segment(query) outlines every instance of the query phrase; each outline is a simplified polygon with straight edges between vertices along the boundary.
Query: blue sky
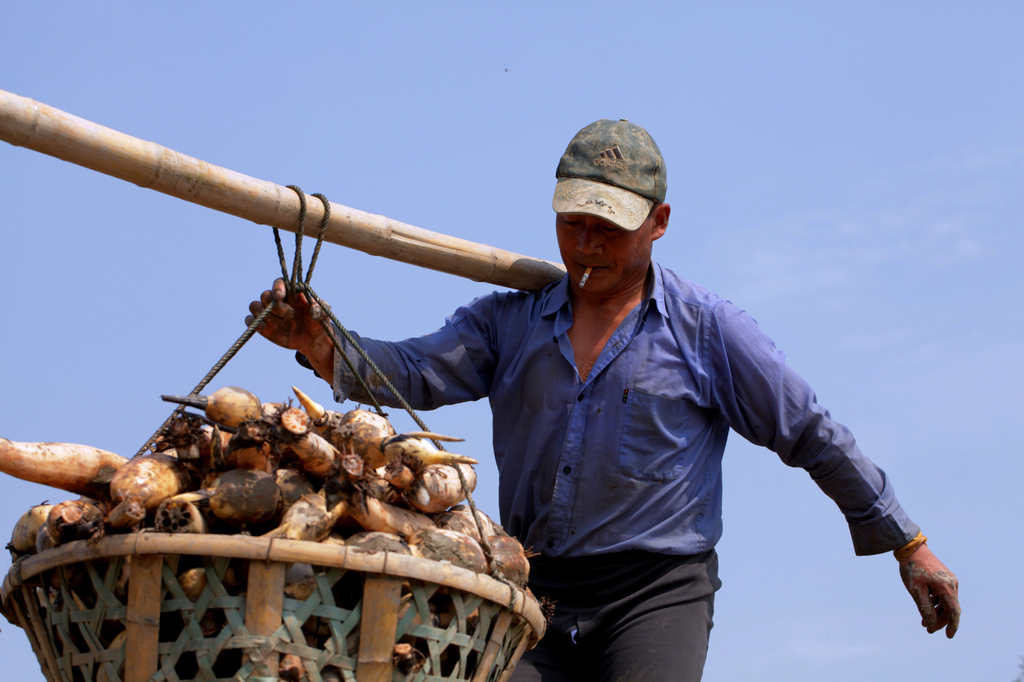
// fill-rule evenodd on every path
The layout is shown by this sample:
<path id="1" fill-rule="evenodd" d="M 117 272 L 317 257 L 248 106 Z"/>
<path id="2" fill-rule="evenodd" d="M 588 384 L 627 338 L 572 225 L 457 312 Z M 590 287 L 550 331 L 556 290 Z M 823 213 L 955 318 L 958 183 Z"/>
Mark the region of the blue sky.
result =
<path id="1" fill-rule="evenodd" d="M 627 118 L 649 129 L 667 158 L 672 221 L 654 253 L 658 261 L 748 309 L 892 481 L 903 505 L 928 536 L 933 550 L 962 579 L 962 630 L 953 641 L 924 633 L 890 556 L 855 558 L 843 518 L 803 473 L 733 436 L 726 454 L 722 578 L 705 677 L 710 682 L 755 679 L 859 681 L 865 679 L 1012 680 L 1024 651 L 1022 452 L 1024 278 L 1021 273 L 1024 208 L 1024 6 L 1015 2 L 868 2 L 579 3 L 7 3 L 0 10 L 0 88 L 247 175 L 324 194 L 339 204 L 529 255 L 557 260 L 550 203 L 556 160 L 575 131 L 598 118 Z M 170 411 L 159 395 L 188 392 L 240 333 L 247 306 L 279 271 L 270 230 L 4 143 L 0 145 L 0 263 L 5 293 L 0 340 L 0 435 L 13 440 L 78 442 L 132 455 Z M 494 288 L 327 245 L 312 283 L 348 326 L 370 336 L 399 339 L 433 330 L 455 307 Z M 330 390 L 292 362 L 289 354 L 257 338 L 211 384 L 245 386 L 267 400 L 285 400 L 293 383 L 325 403 Z M 488 407 L 480 402 L 423 415 L 431 429 L 467 438 L 463 451 L 482 460 L 476 502 L 496 515 Z M 30 504 L 67 497 L 58 491 L 4 477 L 0 527 L 10 527 Z M 0 650 L 12 679 L 42 679 L 24 634 L 3 623 Z"/>

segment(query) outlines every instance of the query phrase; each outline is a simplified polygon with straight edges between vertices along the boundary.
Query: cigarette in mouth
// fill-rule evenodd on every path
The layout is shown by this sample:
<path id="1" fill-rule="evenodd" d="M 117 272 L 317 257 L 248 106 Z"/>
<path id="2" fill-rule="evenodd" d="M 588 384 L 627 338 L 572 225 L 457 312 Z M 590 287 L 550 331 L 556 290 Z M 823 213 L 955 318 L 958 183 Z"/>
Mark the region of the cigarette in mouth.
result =
<path id="1" fill-rule="evenodd" d="M 578 284 L 579 288 L 583 288 L 589 277 L 593 268 L 592 267 L 588 267 L 581 278 Z"/>

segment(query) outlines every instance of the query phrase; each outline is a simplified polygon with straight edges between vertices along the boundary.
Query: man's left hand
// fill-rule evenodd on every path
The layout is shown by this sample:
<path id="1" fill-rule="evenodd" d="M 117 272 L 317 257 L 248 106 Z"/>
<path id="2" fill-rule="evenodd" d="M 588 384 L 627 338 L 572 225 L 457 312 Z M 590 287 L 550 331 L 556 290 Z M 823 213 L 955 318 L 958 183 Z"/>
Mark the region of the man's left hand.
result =
<path id="1" fill-rule="evenodd" d="M 918 607 L 922 617 L 922 625 L 929 633 L 933 633 L 945 627 L 947 638 L 952 638 L 958 629 L 961 609 L 958 599 L 958 581 L 956 576 L 923 544 L 912 555 L 899 563 L 900 576 Z"/>

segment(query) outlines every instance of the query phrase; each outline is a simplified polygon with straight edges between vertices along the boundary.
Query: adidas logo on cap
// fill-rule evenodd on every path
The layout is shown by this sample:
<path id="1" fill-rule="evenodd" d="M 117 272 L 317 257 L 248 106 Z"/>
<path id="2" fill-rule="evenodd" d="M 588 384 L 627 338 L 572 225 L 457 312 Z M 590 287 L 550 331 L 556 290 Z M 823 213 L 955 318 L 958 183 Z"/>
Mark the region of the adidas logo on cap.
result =
<path id="1" fill-rule="evenodd" d="M 620 170 L 624 170 L 628 167 L 618 145 L 609 149 L 602 151 L 596 159 L 594 159 L 594 164 L 598 166 L 612 167 Z"/>

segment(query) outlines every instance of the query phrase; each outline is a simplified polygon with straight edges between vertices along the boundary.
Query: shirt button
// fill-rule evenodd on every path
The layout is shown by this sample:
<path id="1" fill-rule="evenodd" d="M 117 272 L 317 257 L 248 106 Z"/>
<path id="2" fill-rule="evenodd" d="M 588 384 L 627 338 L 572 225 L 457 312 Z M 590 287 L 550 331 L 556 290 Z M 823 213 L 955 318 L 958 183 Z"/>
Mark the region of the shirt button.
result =
<path id="1" fill-rule="evenodd" d="M 584 398 L 583 392 L 578 395 L 577 401 L 582 401 Z"/>
<path id="2" fill-rule="evenodd" d="M 566 474 L 567 474 L 571 473 L 571 469 L 572 470 L 570 466 L 565 466 L 563 469 L 563 473 Z"/>

